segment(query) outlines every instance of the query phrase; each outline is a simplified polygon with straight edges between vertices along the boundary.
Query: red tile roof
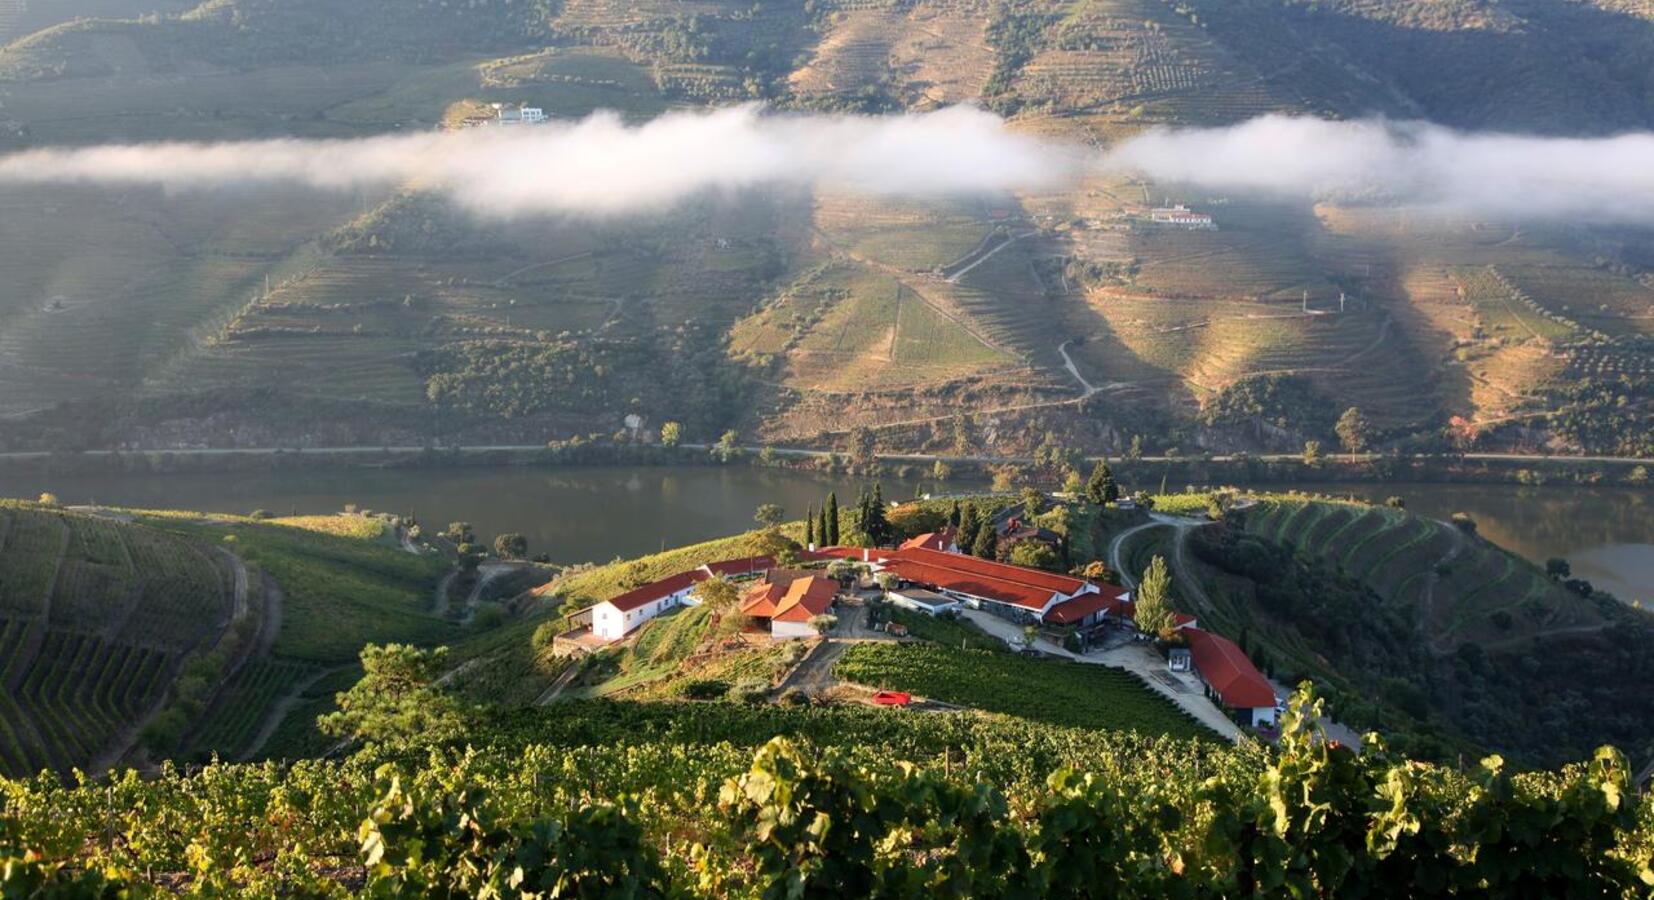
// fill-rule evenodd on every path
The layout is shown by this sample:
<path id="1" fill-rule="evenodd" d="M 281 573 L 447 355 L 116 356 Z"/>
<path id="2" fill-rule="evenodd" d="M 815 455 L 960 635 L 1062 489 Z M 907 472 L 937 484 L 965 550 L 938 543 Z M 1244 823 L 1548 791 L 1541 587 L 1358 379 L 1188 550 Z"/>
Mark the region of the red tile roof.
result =
<path id="1" fill-rule="evenodd" d="M 1044 617 L 1045 621 L 1061 625 L 1074 624 L 1101 610 L 1105 610 L 1109 614 L 1119 616 L 1129 616 L 1132 603 L 1123 599 L 1126 591 L 1112 586 L 1098 586 L 1098 592 L 1081 595 L 1055 605 Z"/>
<path id="2" fill-rule="evenodd" d="M 1224 637 L 1196 628 L 1184 629 L 1195 666 L 1205 680 L 1217 693 L 1224 706 L 1240 709 L 1272 707 L 1277 703 L 1274 690 L 1238 645 Z"/>
<path id="3" fill-rule="evenodd" d="M 763 571 L 774 565 L 774 559 L 769 556 L 753 556 L 708 563 L 704 567 L 715 575 L 743 575 Z"/>
<path id="4" fill-rule="evenodd" d="M 1080 579 L 1036 569 L 1013 565 L 960 554 L 918 548 L 898 550 L 892 555 L 897 558 L 1023 584 L 1065 594 L 1073 594 L 1083 589 L 1087 583 Z"/>
<path id="5" fill-rule="evenodd" d="M 780 600 L 785 593 L 786 586 L 767 581 L 760 581 L 749 586 L 742 596 L 740 607 L 742 613 L 749 616 L 767 618 L 775 614 Z"/>
<path id="6" fill-rule="evenodd" d="M 666 597 L 707 578 L 707 570 L 714 575 L 743 575 L 768 569 L 774 564 L 773 558 L 766 556 L 756 556 L 714 562 L 649 583 L 604 601 L 625 612 L 639 608 L 649 603 Z"/>
<path id="7" fill-rule="evenodd" d="M 956 529 L 950 526 L 937 531 L 920 534 L 901 544 L 899 549 L 929 549 L 941 552 L 949 552 L 949 547 L 955 544 Z"/>
<path id="8" fill-rule="evenodd" d="M 693 572 L 681 572 L 666 578 L 639 587 L 603 602 L 609 603 L 623 612 L 627 612 L 641 607 L 651 602 L 662 599 L 697 582 Z"/>
<path id="9" fill-rule="evenodd" d="M 812 551 L 806 550 L 799 553 L 801 561 L 813 562 L 837 559 L 845 559 L 857 561 L 862 561 L 863 548 L 836 546 L 825 546 Z"/>
<path id="10" fill-rule="evenodd" d="M 829 610 L 838 591 L 838 584 L 830 579 L 814 575 L 777 581 L 766 580 L 750 586 L 741 603 L 741 613 L 753 617 L 792 622 L 804 622 Z"/>
<path id="11" fill-rule="evenodd" d="M 807 622 L 814 617 L 829 612 L 838 591 L 838 583 L 823 577 L 811 576 L 794 581 L 778 605 L 774 620 L 792 622 Z"/>
<path id="12" fill-rule="evenodd" d="M 886 562 L 885 569 L 908 581 L 1020 606 L 1037 612 L 1043 610 L 1056 592 L 1018 582 L 986 576 L 898 557 Z"/>

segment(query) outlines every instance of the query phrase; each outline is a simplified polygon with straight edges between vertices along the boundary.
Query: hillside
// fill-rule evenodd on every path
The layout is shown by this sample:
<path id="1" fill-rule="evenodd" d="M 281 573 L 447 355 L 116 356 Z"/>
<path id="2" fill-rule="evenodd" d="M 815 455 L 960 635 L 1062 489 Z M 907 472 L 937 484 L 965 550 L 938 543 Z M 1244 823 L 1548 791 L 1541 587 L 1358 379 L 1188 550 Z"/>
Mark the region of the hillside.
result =
<path id="1" fill-rule="evenodd" d="M 1324 707 L 1311 688 L 1294 699 L 1277 744 L 1218 739 L 1126 670 L 1012 654 L 970 623 L 879 609 L 912 625 L 905 641 L 867 627 L 865 602 L 842 601 L 829 643 L 751 639 L 726 607 L 681 607 L 646 622 L 624 643 L 569 662 L 551 656 L 548 635 L 564 626 L 542 615 L 466 631 L 425 611 L 446 561 L 406 551 L 385 520 L 365 514 L 274 519 L 157 511 L 82 512 L 14 502 L 0 507 L 0 592 L 10 641 L 18 621 L 56 646 L 81 642 L 65 693 L 19 695 L 30 711 L 0 719 L 81 736 L 107 690 L 81 684 L 112 669 L 83 627 L 130 640 L 208 641 L 241 609 L 240 567 L 264 596 L 245 605 L 251 643 L 224 650 L 224 688 L 191 714 L 190 735 L 170 757 L 245 746 L 252 720 L 281 725 L 289 762 L 161 769 L 84 783 L 0 779 L 0 889 L 167 891 L 233 896 L 476 893 L 558 885 L 588 895 L 763 897 L 802 885 L 805 893 L 957 894 L 979 897 L 1235 894 L 1286 881 L 1307 897 L 1379 892 L 1425 867 L 1460 894 L 1641 896 L 1650 878 L 1654 800 L 1637 792 L 1627 756 L 1607 746 L 1554 771 L 1530 771 L 1495 756 L 1451 767 L 1407 757 L 1470 745 L 1426 733 L 1439 716 L 1348 749 L 1317 733 Z M 1160 514 L 1077 505 L 1058 514 L 1080 551 L 1169 552 L 1185 599 L 1200 598 L 1203 626 L 1230 628 L 1278 673 L 1306 646 L 1337 668 L 1311 674 L 1328 686 L 1336 716 L 1395 714 L 1360 708 L 1359 690 L 1406 713 L 1411 704 L 1391 686 L 1370 689 L 1372 624 L 1421 607 L 1406 578 L 1378 591 L 1321 563 L 1342 548 L 1383 557 L 1377 571 L 1404 571 L 1419 547 L 1463 614 L 1428 619 L 1444 642 L 1463 638 L 1500 613 L 1476 586 L 1534 574 L 1464 529 L 1409 517 L 1403 511 L 1281 495 L 1233 504 L 1223 523 L 1195 524 L 1213 495 L 1162 495 Z M 566 573 L 543 590 L 572 608 L 651 579 L 754 549 L 750 533 Z M 321 692 L 345 690 L 358 678 L 354 712 L 383 716 L 365 741 L 317 740 L 307 718 L 334 708 Z M 453 643 L 452 651 L 408 651 L 438 668 L 351 671 L 349 643 Z M 1549 583 L 1528 582 L 1522 615 L 1549 628 L 1581 628 Z M 1440 648 L 1424 642 L 1414 656 L 1378 659 L 1381 671 L 1428 674 Z M 1491 642 L 1484 658 L 1451 651 L 1498 690 L 1502 648 Z M 782 687 L 814 658 L 833 686 L 815 694 Z M 867 705 L 869 688 L 914 690 L 922 701 L 902 710 Z M 201 672 L 193 659 L 167 690 L 174 710 Z M 182 582 L 200 580 L 199 603 L 187 610 L 170 605 Z M 1590 626 L 1647 620 L 1616 617 L 1602 597 Z M 288 716 L 252 714 L 277 696 Z M 1545 663 L 1601 676 L 1571 657 Z M 1638 683 L 1648 674 L 1620 659 L 1621 675 Z M 167 601 L 140 617 L 150 587 Z M 1220 564 L 1268 578 L 1210 574 Z M 283 675 L 321 670 L 301 688 Z"/>
<path id="2" fill-rule="evenodd" d="M 1393 746 L 1418 755 L 1449 756 L 1473 747 L 1494 748 L 1516 759 L 1547 764 L 1574 757 L 1596 743 L 1617 743 L 1637 753 L 1647 752 L 1646 724 L 1654 712 L 1640 693 L 1622 688 L 1647 676 L 1654 625 L 1648 614 L 1577 582 L 1567 582 L 1475 535 L 1474 529 L 1415 516 L 1402 509 L 1293 495 L 1265 496 L 1221 522 L 1194 527 L 1149 529 L 1133 537 L 1125 552 L 1134 561 L 1156 551 L 1173 561 L 1180 602 L 1206 625 L 1235 638 L 1279 682 L 1310 678 L 1323 688 L 1337 715 L 1358 727 L 1381 729 Z"/>
<path id="3" fill-rule="evenodd" d="M 1384 444 L 1645 454 L 1654 246 L 1647 231 L 1587 222 L 1568 228 L 1470 220 L 1425 210 L 1265 201 L 1096 175 L 1065 192 L 930 202 L 788 192 L 709 199 L 665 214 L 623 219 L 476 221 L 409 187 L 348 197 L 259 190 L 221 194 L 0 187 L 0 262 L 14 287 L 0 296 L 0 415 L 20 417 L 0 448 L 538 441 L 617 430 L 627 415 L 684 421 L 688 440 L 713 440 L 728 427 L 761 442 L 828 447 L 864 423 L 891 449 L 943 449 L 956 413 L 979 420 L 983 452 L 1028 452 L 1047 432 L 1095 452 L 1119 453 L 1138 435 L 1149 449 L 1296 450 L 1306 439 L 1335 440 L 1315 409 L 1361 407 Z M 450 126 L 496 102 L 534 104 L 561 118 L 612 108 L 635 122 L 668 110 L 759 98 L 782 110 L 893 112 L 975 100 L 1009 117 L 1014 129 L 1103 147 L 1153 125 L 1225 125 L 1267 112 L 1427 119 L 1465 127 L 1584 135 L 1648 127 L 1650 14 L 1640 3 L 1259 3 L 1074 0 L 764 3 L 434 3 L 211 0 L 183 15 L 85 20 L 49 26 L 0 49 L 0 150 L 121 140 L 343 137 Z M 1315 403 L 1216 419 L 1200 414 L 1266 379 L 1291 379 Z M 1215 231 L 1149 227 L 1140 210 L 1171 201 L 1213 214 Z"/>
<path id="4" fill-rule="evenodd" d="M 459 629 L 427 614 L 431 592 L 446 565 L 381 543 L 382 522 L 351 516 L 258 521 L 194 514 L 72 511 L 8 502 L 0 507 L 0 645 L 5 691 L 0 692 L 0 770 L 15 777 L 44 770 L 98 772 L 124 759 L 165 756 L 234 758 L 259 750 L 296 700 L 331 673 L 349 671 L 361 646 L 374 640 L 430 643 L 448 638 Z"/>

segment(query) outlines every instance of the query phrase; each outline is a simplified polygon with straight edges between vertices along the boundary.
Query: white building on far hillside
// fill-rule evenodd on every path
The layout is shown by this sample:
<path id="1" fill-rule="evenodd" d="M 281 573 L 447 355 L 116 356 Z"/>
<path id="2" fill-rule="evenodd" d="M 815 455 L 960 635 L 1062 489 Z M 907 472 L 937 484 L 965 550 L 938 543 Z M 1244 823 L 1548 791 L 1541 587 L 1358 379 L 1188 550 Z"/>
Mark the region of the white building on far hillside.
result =
<path id="1" fill-rule="evenodd" d="M 497 103 L 493 105 L 496 112 L 496 123 L 502 125 L 537 124 L 545 122 L 547 118 L 542 108 L 523 106 L 513 107 Z"/>
<path id="2" fill-rule="evenodd" d="M 1179 204 L 1172 206 L 1153 209 L 1149 213 L 1150 221 L 1157 225 L 1195 230 L 1210 230 L 1216 227 L 1213 217 L 1209 214 L 1192 211 L 1186 205 Z"/>

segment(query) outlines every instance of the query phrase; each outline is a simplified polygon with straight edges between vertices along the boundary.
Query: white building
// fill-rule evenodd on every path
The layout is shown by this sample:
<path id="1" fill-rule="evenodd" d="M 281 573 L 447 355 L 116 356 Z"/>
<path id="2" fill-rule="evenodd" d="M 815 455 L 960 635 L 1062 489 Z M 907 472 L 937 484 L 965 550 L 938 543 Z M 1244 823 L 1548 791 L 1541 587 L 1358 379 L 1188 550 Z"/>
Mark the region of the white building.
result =
<path id="1" fill-rule="evenodd" d="M 896 606 L 934 616 L 942 613 L 960 609 L 961 605 L 959 601 L 932 591 L 916 588 L 907 588 L 886 592 L 886 598 Z"/>
<path id="2" fill-rule="evenodd" d="M 699 582 L 715 576 L 738 578 L 762 572 L 774 564 L 774 560 L 766 555 L 713 562 L 642 586 L 594 605 L 590 609 L 593 635 L 608 641 L 618 641 L 654 617 L 683 605 L 696 605 L 692 590 Z"/>
<path id="3" fill-rule="evenodd" d="M 1181 204 L 1154 209 L 1149 212 L 1150 221 L 1155 224 L 1195 230 L 1215 229 L 1215 221 L 1210 214 L 1196 212 Z"/>
<path id="4" fill-rule="evenodd" d="M 496 123 L 502 125 L 537 124 L 545 122 L 547 118 L 542 108 L 522 106 L 510 107 L 503 104 L 493 104 L 496 111 Z"/>
<path id="5" fill-rule="evenodd" d="M 651 583 L 592 606 L 592 630 L 594 635 L 608 641 L 618 641 L 657 615 L 685 604 L 696 583 L 705 577 L 698 569 Z"/>

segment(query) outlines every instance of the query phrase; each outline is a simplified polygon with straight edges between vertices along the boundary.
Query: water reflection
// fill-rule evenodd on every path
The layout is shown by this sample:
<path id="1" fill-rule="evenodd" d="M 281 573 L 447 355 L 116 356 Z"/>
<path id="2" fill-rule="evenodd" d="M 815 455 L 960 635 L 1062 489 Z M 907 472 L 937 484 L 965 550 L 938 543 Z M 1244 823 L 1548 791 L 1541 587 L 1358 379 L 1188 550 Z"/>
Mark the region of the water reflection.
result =
<path id="1" fill-rule="evenodd" d="M 852 503 L 862 481 L 805 472 L 734 467 L 574 467 L 562 469 L 519 468 L 404 470 L 378 469 L 163 475 L 93 475 L 44 478 L 0 474 L 0 495 L 26 497 L 53 490 L 66 502 L 244 512 L 262 508 L 281 513 L 328 512 L 352 502 L 365 508 L 415 514 L 438 528 L 452 521 L 469 521 L 487 541 L 498 532 L 517 531 L 527 536 L 532 550 L 562 562 L 605 560 L 714 537 L 752 526 L 752 514 L 760 503 L 780 503 L 795 518 L 836 489 L 842 507 Z M 1575 573 L 1629 600 L 1654 601 L 1654 501 L 1648 491 L 1622 488 L 1541 487 L 1417 484 L 1374 485 L 1306 484 L 1298 489 L 1377 500 L 1399 494 L 1414 512 L 1443 519 L 1460 510 L 1472 516 L 1486 537 L 1540 563 L 1554 555 L 1569 558 Z M 923 482 L 883 479 L 886 498 L 910 498 Z M 949 484 L 952 489 L 970 489 L 981 485 Z"/>

